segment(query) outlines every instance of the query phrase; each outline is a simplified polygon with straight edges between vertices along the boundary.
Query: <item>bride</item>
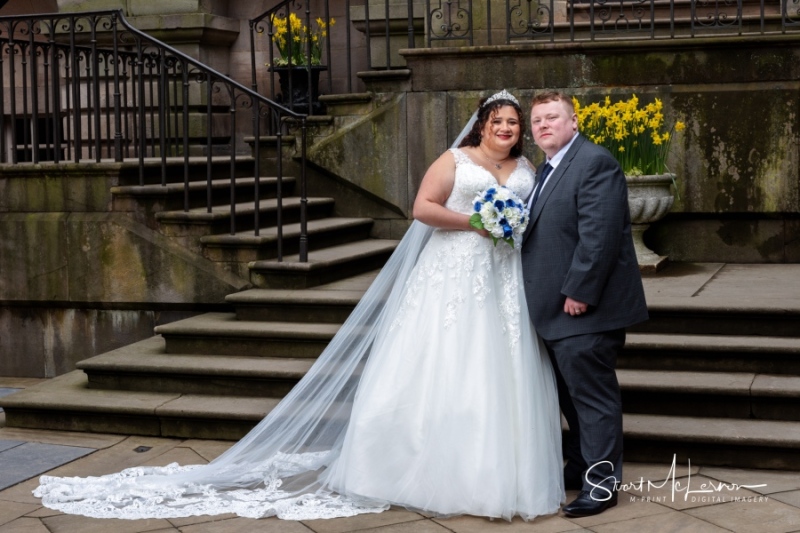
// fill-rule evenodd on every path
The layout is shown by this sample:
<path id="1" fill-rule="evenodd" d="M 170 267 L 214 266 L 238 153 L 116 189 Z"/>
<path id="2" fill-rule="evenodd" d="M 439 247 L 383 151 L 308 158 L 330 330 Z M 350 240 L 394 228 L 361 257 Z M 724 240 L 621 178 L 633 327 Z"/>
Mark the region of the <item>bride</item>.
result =
<path id="1" fill-rule="evenodd" d="M 522 113 L 517 99 L 504 90 L 482 101 L 455 147 L 445 153 L 426 171 L 414 207 L 415 222 L 362 300 L 306 376 L 248 435 L 208 465 L 133 468 L 101 477 L 63 478 L 43 476 L 35 493 L 48 508 L 98 518 L 169 518 L 208 514 L 236 513 L 240 516 L 305 520 L 381 512 L 393 504 L 439 516 L 467 514 L 508 519 L 518 515 L 525 519 L 556 512 L 564 498 L 560 422 L 553 371 L 545 351 L 533 331 L 524 300 L 519 250 L 503 243 L 495 245 L 484 230 L 473 230 L 468 222 L 476 194 L 492 186 L 505 186 L 524 199 L 533 188 L 534 175 L 522 152 Z"/>

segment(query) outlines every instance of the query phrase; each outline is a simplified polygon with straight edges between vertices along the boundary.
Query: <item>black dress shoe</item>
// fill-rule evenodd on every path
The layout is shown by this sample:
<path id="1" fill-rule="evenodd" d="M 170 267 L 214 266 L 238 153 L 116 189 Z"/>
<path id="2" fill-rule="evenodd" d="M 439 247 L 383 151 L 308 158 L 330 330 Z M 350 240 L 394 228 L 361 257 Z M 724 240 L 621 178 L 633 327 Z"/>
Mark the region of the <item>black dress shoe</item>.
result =
<path id="1" fill-rule="evenodd" d="M 613 491 L 612 495 L 608 499 L 602 500 L 592 498 L 589 491 L 581 491 L 576 499 L 564 507 L 563 510 L 566 516 L 575 518 L 593 516 L 601 513 L 607 509 L 617 505 L 618 497 L 617 491 Z M 599 499 L 608 495 L 604 490 L 597 490 Z"/>

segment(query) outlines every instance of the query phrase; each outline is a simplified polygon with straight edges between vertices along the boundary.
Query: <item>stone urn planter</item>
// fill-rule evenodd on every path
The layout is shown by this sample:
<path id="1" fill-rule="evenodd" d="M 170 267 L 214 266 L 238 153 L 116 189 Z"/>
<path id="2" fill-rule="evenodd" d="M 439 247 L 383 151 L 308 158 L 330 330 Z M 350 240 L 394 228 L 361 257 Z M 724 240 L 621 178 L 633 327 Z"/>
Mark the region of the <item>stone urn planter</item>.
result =
<path id="1" fill-rule="evenodd" d="M 669 174 L 661 175 L 626 176 L 628 188 L 628 200 L 632 224 L 632 234 L 639 267 L 642 273 L 654 273 L 665 266 L 668 258 L 664 256 L 660 256 L 645 246 L 642 237 L 643 233 L 648 229 L 651 223 L 661 219 L 668 213 L 674 203 L 674 197 L 671 187 L 675 175 Z"/>
<path id="2" fill-rule="evenodd" d="M 309 67 L 303 66 L 273 66 L 268 69 L 278 74 L 280 91 L 277 101 L 293 110 L 303 113 L 309 113 L 311 108 L 315 114 L 319 114 L 323 110 L 322 105 L 319 101 L 319 80 L 321 72 L 326 71 L 328 66 L 311 66 L 311 86 L 309 92 Z M 309 104 L 309 94 L 311 99 Z"/>

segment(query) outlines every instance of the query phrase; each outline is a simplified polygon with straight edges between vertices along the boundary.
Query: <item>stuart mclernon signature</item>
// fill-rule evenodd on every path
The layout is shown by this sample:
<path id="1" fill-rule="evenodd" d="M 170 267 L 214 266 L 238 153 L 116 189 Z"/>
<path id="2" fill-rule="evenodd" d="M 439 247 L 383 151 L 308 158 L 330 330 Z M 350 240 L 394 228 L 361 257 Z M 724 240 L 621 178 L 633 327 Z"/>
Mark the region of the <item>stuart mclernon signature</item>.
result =
<path id="1" fill-rule="evenodd" d="M 632 502 L 638 501 L 647 502 L 674 502 L 677 496 L 687 502 L 712 503 L 739 502 L 751 503 L 756 502 L 768 502 L 768 496 L 757 494 L 736 494 L 742 489 L 747 490 L 765 487 L 768 484 L 757 484 L 743 485 L 711 480 L 705 480 L 701 483 L 692 485 L 691 462 L 688 462 L 686 479 L 676 479 L 676 455 L 673 455 L 672 463 L 664 479 L 657 481 L 647 480 L 642 477 L 635 481 L 624 483 L 612 476 L 605 478 L 601 482 L 613 482 L 614 490 L 637 493 L 641 495 L 629 494 Z M 613 466 L 608 460 L 591 466 L 585 474 L 587 481 L 591 487 L 590 496 L 597 501 L 607 501 L 612 495 L 611 490 L 607 487 L 598 484 L 589 480 L 589 475 L 595 467 L 607 463 L 613 470 Z M 663 488 L 671 489 L 668 495 L 663 494 Z M 659 491 L 659 494 L 650 495 L 650 490 Z"/>

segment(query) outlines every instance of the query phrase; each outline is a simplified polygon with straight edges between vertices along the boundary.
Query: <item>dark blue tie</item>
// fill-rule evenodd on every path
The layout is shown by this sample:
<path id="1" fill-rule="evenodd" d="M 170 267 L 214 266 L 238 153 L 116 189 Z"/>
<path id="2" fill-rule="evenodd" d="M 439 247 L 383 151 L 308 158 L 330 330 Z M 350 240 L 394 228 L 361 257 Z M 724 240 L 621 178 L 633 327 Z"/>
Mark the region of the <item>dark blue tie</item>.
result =
<path id="1" fill-rule="evenodd" d="M 554 168 L 548 163 L 546 163 L 543 168 L 535 189 L 533 199 L 530 208 L 531 212 L 538 198 L 543 187 L 543 185 L 547 177 Z"/>

